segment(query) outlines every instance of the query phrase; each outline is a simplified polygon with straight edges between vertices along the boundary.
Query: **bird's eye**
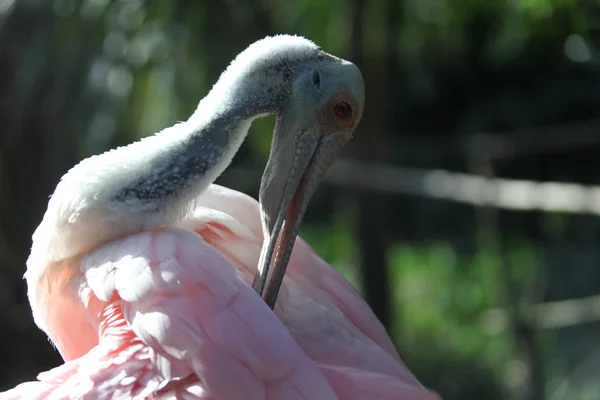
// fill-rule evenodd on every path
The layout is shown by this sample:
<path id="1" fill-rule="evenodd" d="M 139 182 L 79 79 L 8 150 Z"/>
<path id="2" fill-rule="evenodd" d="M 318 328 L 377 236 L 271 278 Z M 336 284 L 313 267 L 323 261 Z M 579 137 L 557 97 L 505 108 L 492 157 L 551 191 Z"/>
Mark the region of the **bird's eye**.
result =
<path id="1" fill-rule="evenodd" d="M 338 118 L 346 120 L 351 118 L 353 113 L 350 104 L 344 101 L 339 101 L 334 104 L 334 105 L 333 109 L 335 114 Z"/>
<path id="2" fill-rule="evenodd" d="M 321 89 L 320 88 L 321 80 L 319 72 L 316 70 L 314 70 L 313 73 L 312 77 L 312 81 L 317 90 Z"/>

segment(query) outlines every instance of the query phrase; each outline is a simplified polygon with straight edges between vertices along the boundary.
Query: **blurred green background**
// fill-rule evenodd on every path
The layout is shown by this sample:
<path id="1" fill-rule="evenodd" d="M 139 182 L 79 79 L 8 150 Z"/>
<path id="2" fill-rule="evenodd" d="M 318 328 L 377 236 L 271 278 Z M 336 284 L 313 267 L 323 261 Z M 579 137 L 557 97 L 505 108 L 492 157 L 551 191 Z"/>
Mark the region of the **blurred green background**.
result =
<path id="1" fill-rule="evenodd" d="M 363 72 L 368 90 L 364 117 L 354 138 L 311 204 L 301 236 L 359 289 L 388 328 L 404 360 L 420 380 L 447 399 L 600 399 L 600 190 L 599 161 L 600 139 L 600 2 L 592 0 L 312 0 L 290 1 L 264 0 L 165 1 L 115 0 L 0 0 L 0 322 L 0 389 L 6 389 L 60 363 L 60 358 L 33 323 L 22 278 L 33 232 L 61 175 L 80 159 L 135 140 L 187 118 L 234 56 L 254 41 L 269 34 L 294 33 L 311 38 L 326 51 L 354 61 Z M 274 118 L 256 121 L 248 139 L 219 183 L 257 196 L 260 175 L 268 154 Z M 534 182 L 569 183 L 537 186 Z"/>

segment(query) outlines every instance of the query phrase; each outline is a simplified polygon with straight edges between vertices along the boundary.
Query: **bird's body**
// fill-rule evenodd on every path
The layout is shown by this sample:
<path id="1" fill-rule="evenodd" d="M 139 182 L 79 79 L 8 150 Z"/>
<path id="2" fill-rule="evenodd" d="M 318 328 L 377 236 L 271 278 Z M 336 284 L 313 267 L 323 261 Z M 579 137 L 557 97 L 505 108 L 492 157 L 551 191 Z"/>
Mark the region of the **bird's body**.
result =
<path id="1" fill-rule="evenodd" d="M 403 394 L 413 394 L 415 399 L 431 396 L 402 365 L 386 332 L 357 292 L 303 242 L 296 239 L 297 229 L 309 199 L 336 152 L 349 137 L 362 112 L 362 78 L 355 66 L 320 51 L 313 43 L 299 37 L 281 36 L 258 41 L 237 57 L 189 119 L 153 136 L 81 162 L 62 178 L 33 237 L 32 251 L 27 263 L 28 294 L 36 324 L 47 333 L 67 363 L 39 376 L 40 381 L 22 384 L 0 398 L 100 399 L 166 397 L 219 399 L 396 399 Z M 277 114 L 273 146 L 261 186 L 261 203 L 233 191 L 211 184 L 230 162 L 244 138 L 253 119 L 269 113 Z M 274 313 L 268 306 L 274 304 L 293 244 L 296 244 Z M 266 276 L 277 241 L 273 275 Z M 253 286 L 264 297 L 266 304 L 250 286 L 256 273 Z"/>
<path id="2" fill-rule="evenodd" d="M 262 241 L 258 203 L 244 195 L 212 184 L 198 199 L 198 208 L 176 228 L 138 233 L 96 248 L 80 260 L 82 275 L 73 277 L 59 270 L 44 283 L 51 290 L 60 290 L 63 298 L 47 318 L 54 322 L 54 341 L 68 363 L 39 376 L 40 382 L 25 383 L 4 395 L 8 399 L 24 393 L 37 394 L 41 399 L 51 392 L 58 398 L 112 398 L 115 393 L 127 398 L 160 393 L 167 398 L 176 391 L 179 398 L 234 399 L 396 399 L 399 393 L 429 396 L 401 363 L 384 329 L 360 296 L 347 281 L 325 263 L 299 238 L 296 244 L 274 316 L 248 285 L 255 273 Z M 88 303 L 81 302 L 75 310 L 69 299 L 82 298 Z M 232 333 L 227 328 L 232 326 L 248 327 Z M 262 325 L 264 332 L 252 331 Z M 83 323 L 87 329 L 75 329 Z"/>

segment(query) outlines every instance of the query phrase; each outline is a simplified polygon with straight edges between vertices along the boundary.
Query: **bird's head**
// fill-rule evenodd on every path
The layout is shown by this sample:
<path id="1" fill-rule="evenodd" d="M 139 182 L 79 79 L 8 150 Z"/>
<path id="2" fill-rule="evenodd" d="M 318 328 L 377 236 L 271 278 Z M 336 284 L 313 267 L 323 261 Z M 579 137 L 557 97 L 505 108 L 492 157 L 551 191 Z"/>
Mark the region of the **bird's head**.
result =
<path id="1" fill-rule="evenodd" d="M 276 94 L 271 101 L 277 115 L 275 129 L 269 158 L 262 177 L 259 196 L 265 241 L 261 255 L 259 270 L 254 286 L 269 304 L 273 306 L 304 213 L 312 196 L 337 154 L 350 138 L 362 116 L 364 100 L 364 82 L 361 72 L 354 64 L 321 51 L 311 42 L 302 38 L 286 36 L 265 39 L 277 40 L 278 46 L 267 46 L 270 50 L 270 62 L 262 64 L 262 69 L 253 72 L 263 77 L 260 84 L 270 89 L 269 76 L 278 82 L 272 87 Z M 272 276 L 268 277 L 266 273 L 274 254 L 275 258 Z"/>

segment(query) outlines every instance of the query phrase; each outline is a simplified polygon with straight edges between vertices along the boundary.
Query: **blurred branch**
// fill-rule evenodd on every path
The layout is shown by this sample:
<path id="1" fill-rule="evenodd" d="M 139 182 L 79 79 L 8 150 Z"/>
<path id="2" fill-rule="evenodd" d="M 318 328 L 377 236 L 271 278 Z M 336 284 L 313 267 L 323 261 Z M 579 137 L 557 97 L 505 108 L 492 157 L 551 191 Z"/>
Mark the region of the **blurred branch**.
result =
<path id="1" fill-rule="evenodd" d="M 524 311 L 529 318 L 534 321 L 539 328 L 550 329 L 559 329 L 589 323 L 600 321 L 600 295 L 595 295 L 578 299 L 573 299 L 542 303 L 533 305 Z M 484 330 L 490 334 L 496 334 L 506 329 L 508 325 L 508 314 L 504 309 L 498 308 L 487 310 L 482 315 L 480 321 Z"/>
<path id="2" fill-rule="evenodd" d="M 332 167 L 325 181 L 331 184 L 391 194 L 412 195 L 452 201 L 477 206 L 490 205 L 498 208 L 522 211 L 540 210 L 550 212 L 587 213 L 600 215 L 600 186 L 589 186 L 571 183 L 543 182 L 497 178 L 488 178 L 476 175 L 452 172 L 445 170 L 435 170 L 403 167 L 355 161 L 339 160 Z"/>

